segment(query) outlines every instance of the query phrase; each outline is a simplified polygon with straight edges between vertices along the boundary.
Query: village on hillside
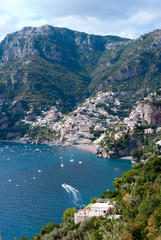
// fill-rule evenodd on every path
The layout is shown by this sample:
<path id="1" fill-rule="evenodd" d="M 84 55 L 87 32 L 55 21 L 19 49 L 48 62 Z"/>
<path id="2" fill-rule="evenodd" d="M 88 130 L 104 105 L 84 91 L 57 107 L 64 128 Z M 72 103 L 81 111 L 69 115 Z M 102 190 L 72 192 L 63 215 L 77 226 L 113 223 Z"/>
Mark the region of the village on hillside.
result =
<path id="1" fill-rule="evenodd" d="M 118 113 L 120 107 L 122 103 L 121 100 L 123 93 L 118 95 L 118 94 L 111 91 L 109 92 L 102 92 L 100 91 L 93 97 L 88 98 L 73 111 L 66 115 L 61 113 L 56 106 L 52 106 L 48 111 L 42 111 L 41 116 L 37 116 L 35 121 L 28 121 L 28 114 L 22 121 L 27 124 L 30 124 L 30 128 L 41 127 L 47 127 L 51 129 L 55 134 L 55 139 L 53 140 L 55 145 L 66 145 L 64 146 L 91 144 L 91 143 L 96 145 L 104 138 L 106 134 L 114 134 L 114 139 L 119 140 L 126 132 L 134 130 L 136 125 L 140 125 L 143 123 L 143 119 L 138 109 L 132 111 L 129 116 L 121 119 Z M 154 95 L 150 95 L 146 97 L 147 102 L 153 99 Z M 153 131 L 151 128 L 145 129 L 146 133 L 150 133 Z M 128 111 L 128 109 L 123 109 L 124 112 Z M 30 112 L 27 113 L 30 114 Z"/>

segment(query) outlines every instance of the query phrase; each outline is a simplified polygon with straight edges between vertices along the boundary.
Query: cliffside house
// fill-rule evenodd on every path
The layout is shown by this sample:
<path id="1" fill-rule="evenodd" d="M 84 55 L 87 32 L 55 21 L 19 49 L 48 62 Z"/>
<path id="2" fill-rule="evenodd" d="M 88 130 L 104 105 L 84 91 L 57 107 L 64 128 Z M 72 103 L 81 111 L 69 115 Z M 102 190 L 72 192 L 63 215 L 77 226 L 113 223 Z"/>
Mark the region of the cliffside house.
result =
<path id="1" fill-rule="evenodd" d="M 95 216 L 104 216 L 110 212 L 114 207 L 110 202 L 109 200 L 108 202 L 104 203 L 98 203 L 100 202 L 95 203 L 91 203 L 87 205 L 84 209 L 79 209 L 74 215 L 74 220 L 75 224 L 77 224 L 85 220 L 86 219 L 88 219 Z"/>

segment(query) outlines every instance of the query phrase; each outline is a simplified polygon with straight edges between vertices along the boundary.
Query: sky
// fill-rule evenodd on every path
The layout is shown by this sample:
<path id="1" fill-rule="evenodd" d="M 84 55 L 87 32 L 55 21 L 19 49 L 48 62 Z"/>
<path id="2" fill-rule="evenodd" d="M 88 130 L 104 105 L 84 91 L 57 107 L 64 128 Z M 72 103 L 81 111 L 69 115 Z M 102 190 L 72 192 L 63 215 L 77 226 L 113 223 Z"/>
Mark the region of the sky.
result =
<path id="1" fill-rule="evenodd" d="M 47 24 L 58 27 L 65 27 L 70 29 L 88 33 L 90 34 L 105 35 L 116 35 L 122 37 L 130 38 L 134 39 L 144 34 L 152 31 L 156 29 L 161 29 L 161 0 L 0 0 L 0 41 L 8 34 L 19 30 L 26 26 L 38 27 Z"/>

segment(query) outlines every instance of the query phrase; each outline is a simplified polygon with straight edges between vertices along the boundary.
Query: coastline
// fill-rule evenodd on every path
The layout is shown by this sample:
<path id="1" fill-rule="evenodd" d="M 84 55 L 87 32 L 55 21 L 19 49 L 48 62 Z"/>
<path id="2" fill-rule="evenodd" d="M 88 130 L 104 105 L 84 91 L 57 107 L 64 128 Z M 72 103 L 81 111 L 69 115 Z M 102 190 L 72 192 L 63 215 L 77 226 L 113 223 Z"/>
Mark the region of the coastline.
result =
<path id="1" fill-rule="evenodd" d="M 86 144 L 82 145 L 73 145 L 73 147 L 80 149 L 89 151 L 95 154 L 96 154 L 96 146 L 94 145 L 89 144 Z"/>
<path id="2" fill-rule="evenodd" d="M 58 144 L 52 141 L 53 142 L 46 141 L 42 142 L 38 144 L 37 144 L 34 142 L 28 142 L 21 139 L 17 140 L 1 140 L 0 142 L 3 143 L 16 143 L 27 144 L 40 145 L 57 146 L 68 147 L 72 147 L 80 149 L 91 152 L 94 154 L 97 154 L 97 147 L 98 147 L 97 145 L 89 144 L 69 144 L 71 145 L 65 144 L 60 144 L 60 143 Z M 131 161 L 133 160 L 132 156 L 126 156 L 122 157 L 116 157 L 123 160 L 131 160 Z M 109 158 L 107 157 L 99 156 L 99 155 L 98 153 L 97 157 L 102 158 Z"/>
<path id="3" fill-rule="evenodd" d="M 97 153 L 97 146 L 95 145 L 87 144 L 84 144 L 80 145 L 74 145 L 71 147 L 76 147 L 76 148 L 84 150 L 89 151 L 95 154 Z M 126 160 L 131 160 L 132 162 L 132 156 L 125 156 L 123 157 L 118 157 L 119 159 Z"/>
<path id="4" fill-rule="evenodd" d="M 96 152 L 97 147 L 96 145 L 88 144 L 73 144 L 67 145 L 69 144 L 63 144 L 62 142 L 62 144 L 51 141 L 52 142 L 46 141 L 44 141 L 38 144 L 34 142 L 28 142 L 24 140 L 20 139 L 18 140 L 1 140 L 0 142 L 3 143 L 17 143 L 26 144 L 41 145 L 56 146 L 70 147 L 74 147 L 80 149 L 89 151 L 95 154 L 96 154 L 97 150 Z"/>

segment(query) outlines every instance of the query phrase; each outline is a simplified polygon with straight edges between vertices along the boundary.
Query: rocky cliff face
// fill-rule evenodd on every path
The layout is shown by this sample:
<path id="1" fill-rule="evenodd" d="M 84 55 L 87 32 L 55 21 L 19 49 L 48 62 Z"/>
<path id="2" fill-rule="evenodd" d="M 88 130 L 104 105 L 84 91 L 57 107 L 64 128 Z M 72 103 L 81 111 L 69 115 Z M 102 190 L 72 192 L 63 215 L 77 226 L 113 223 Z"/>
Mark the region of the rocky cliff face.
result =
<path id="1" fill-rule="evenodd" d="M 29 55 L 46 57 L 48 59 L 60 62 L 69 60 L 69 58 L 73 58 L 75 54 L 78 54 L 77 50 L 81 51 L 85 50 L 87 54 L 92 51 L 104 51 L 107 43 L 116 41 L 115 39 L 110 36 L 105 37 L 90 35 L 83 33 L 81 33 L 63 28 L 57 28 L 47 25 L 38 28 L 26 27 L 19 31 L 12 34 L 8 34 L 5 39 L 1 42 L 0 47 L 0 52 L 1 62 L 3 63 L 7 62 L 11 60 L 22 58 Z M 116 37 L 117 41 L 121 41 L 123 39 Z M 71 50 L 73 55 L 71 57 Z"/>
<path id="2" fill-rule="evenodd" d="M 144 121 L 148 122 L 150 125 L 155 126 L 160 126 L 161 124 L 161 102 L 152 102 L 150 101 L 148 102 L 144 101 L 146 102 L 141 102 L 137 104 L 137 105 L 132 112 L 132 115 L 139 114 L 141 119 Z"/>
<path id="3" fill-rule="evenodd" d="M 99 157 L 110 158 L 117 158 L 126 156 L 130 156 L 132 152 L 139 148 L 144 141 L 145 139 L 148 141 L 146 133 L 147 134 L 153 134 L 154 136 L 154 129 L 150 128 L 149 125 L 151 125 L 155 128 L 156 128 L 161 126 L 161 89 L 159 89 L 156 93 L 152 93 L 150 94 L 141 101 L 137 102 L 130 114 L 129 118 L 125 118 L 125 122 L 129 128 L 127 135 L 123 132 L 122 131 L 122 136 L 117 139 L 111 136 L 116 136 L 111 131 L 111 135 L 107 135 L 101 145 L 99 146 L 97 150 L 97 154 Z M 133 121 L 139 125 L 130 125 Z M 110 145 L 109 143 L 110 140 Z"/>
<path id="4" fill-rule="evenodd" d="M 3 101 L 5 102 L 1 101 L 0 108 L 0 139 L 2 140 L 6 140 L 6 139 L 10 140 L 15 139 L 13 140 L 17 140 L 24 135 L 26 130 L 27 130 L 27 124 L 26 126 L 19 122 L 25 115 L 28 109 L 24 103 L 23 101 L 13 102 L 7 101 L 9 102 Z"/>
<path id="5" fill-rule="evenodd" d="M 102 144 L 98 145 L 97 150 L 96 148 L 96 153 L 97 157 L 104 158 L 109 158 L 109 156 L 106 150 L 105 151 L 105 146 L 104 141 Z"/>
<path id="6" fill-rule="evenodd" d="M 140 146 L 143 141 L 144 138 L 141 136 L 132 135 L 130 138 L 129 142 L 127 144 L 125 148 L 120 149 L 116 147 L 112 147 L 111 149 L 107 151 L 105 150 L 106 148 L 105 143 L 102 143 L 97 149 L 97 153 L 96 153 L 98 157 L 107 158 L 118 158 L 122 157 L 131 156 L 131 152 L 135 150 Z"/>

